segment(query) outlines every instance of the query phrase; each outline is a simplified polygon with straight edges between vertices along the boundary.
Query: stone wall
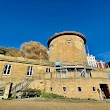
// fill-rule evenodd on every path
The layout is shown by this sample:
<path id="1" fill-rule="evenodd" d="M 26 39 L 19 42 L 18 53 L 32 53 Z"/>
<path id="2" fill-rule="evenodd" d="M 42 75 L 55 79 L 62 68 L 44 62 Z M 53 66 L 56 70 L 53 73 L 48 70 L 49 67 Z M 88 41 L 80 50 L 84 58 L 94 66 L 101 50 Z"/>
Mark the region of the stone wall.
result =
<path id="1" fill-rule="evenodd" d="M 110 92 L 110 80 L 107 75 L 108 74 L 107 71 L 95 70 L 91 72 L 92 77 L 84 77 L 75 78 L 74 76 L 74 72 L 70 72 L 66 78 L 61 78 L 61 76 L 60 74 L 56 74 L 54 70 L 54 67 L 50 66 L 40 65 L 29 63 L 18 62 L 5 60 L 6 61 L 2 60 L 4 61 L 0 61 L 0 84 L 14 83 L 12 84 L 15 85 L 27 79 L 32 79 L 32 82 L 30 83 L 29 88 L 34 88 L 44 90 L 47 92 L 52 92 L 57 94 L 67 96 L 65 97 L 80 98 L 86 99 L 84 98 L 90 98 L 99 100 L 100 98 L 98 91 L 98 89 L 100 90 L 99 84 L 107 84 Z M 5 63 L 6 64 L 11 64 L 12 66 L 11 70 L 9 75 L 3 75 L 3 71 Z M 32 66 L 33 68 L 33 72 L 32 76 L 27 76 L 27 68 L 28 66 Z M 48 72 L 46 72 L 46 68 L 50 68 L 50 71 Z M 78 91 L 78 87 L 81 87 L 81 91 Z M 66 89 L 66 91 L 63 90 L 63 87 L 67 88 Z M 93 88 L 94 86 L 96 91 L 93 91 Z M 52 91 L 50 91 L 50 87 L 52 87 Z M 79 71 L 78 74 L 80 74 Z"/>
<path id="2" fill-rule="evenodd" d="M 1 85 L 3 83 L 13 82 L 16 83 L 24 80 L 28 78 L 29 79 L 35 79 L 33 80 L 38 79 L 43 79 L 44 75 L 45 72 L 46 74 L 46 68 L 53 68 L 52 66 L 45 66 L 31 63 L 27 62 L 17 62 L 14 60 L 15 61 L 2 60 L 4 61 L 0 61 L 0 81 Z M 12 66 L 10 70 L 10 74 L 8 75 L 3 74 L 4 69 L 5 65 L 9 65 L 8 64 L 12 65 Z M 33 75 L 28 76 L 27 74 L 27 70 L 28 66 L 32 66 L 33 67 L 32 74 Z M 51 69 L 51 71 L 55 71 L 52 69 Z"/>
<path id="3" fill-rule="evenodd" d="M 62 63 L 65 62 L 74 63 L 72 62 L 76 63 L 75 62 L 79 64 L 83 64 L 81 63 L 85 64 L 86 63 L 87 65 L 87 61 L 86 54 L 84 41 L 81 37 L 74 35 L 62 35 L 54 39 L 50 42 L 49 49 L 49 61 L 52 62 L 61 61 Z"/>
<path id="4" fill-rule="evenodd" d="M 68 78 L 70 79 L 65 78 L 67 79 L 58 79 L 60 78 L 56 79 L 46 80 L 45 85 L 46 85 L 45 88 L 46 91 L 51 93 L 51 92 L 61 95 L 71 98 L 89 99 L 91 98 L 92 99 L 100 100 L 101 96 L 100 98 L 100 92 L 99 94 L 98 89 L 100 90 L 100 86 L 98 85 L 103 84 L 107 84 L 109 88 L 109 92 L 110 90 L 110 80 L 106 79 L 97 79 L 91 78 L 87 79 L 89 78 L 72 79 Z M 78 91 L 78 87 L 81 87 L 81 91 Z M 66 91 L 63 90 L 63 87 L 66 87 Z M 50 91 L 50 87 L 52 87 L 52 91 Z M 93 86 L 95 89 L 95 91 L 93 91 Z"/>

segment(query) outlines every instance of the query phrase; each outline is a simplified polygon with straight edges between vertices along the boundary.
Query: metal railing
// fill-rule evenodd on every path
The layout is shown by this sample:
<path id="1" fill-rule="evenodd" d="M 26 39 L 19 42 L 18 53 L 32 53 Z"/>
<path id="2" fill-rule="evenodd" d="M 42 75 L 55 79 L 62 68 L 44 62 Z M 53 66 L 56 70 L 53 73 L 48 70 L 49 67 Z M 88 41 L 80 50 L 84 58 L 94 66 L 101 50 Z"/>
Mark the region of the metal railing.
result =
<path id="1" fill-rule="evenodd" d="M 10 94 L 11 92 L 12 96 L 16 94 L 16 93 L 21 91 L 27 88 L 30 84 L 32 80 L 33 79 L 28 79 L 24 80 L 24 81 L 19 83 L 14 86 L 12 86 Z"/>

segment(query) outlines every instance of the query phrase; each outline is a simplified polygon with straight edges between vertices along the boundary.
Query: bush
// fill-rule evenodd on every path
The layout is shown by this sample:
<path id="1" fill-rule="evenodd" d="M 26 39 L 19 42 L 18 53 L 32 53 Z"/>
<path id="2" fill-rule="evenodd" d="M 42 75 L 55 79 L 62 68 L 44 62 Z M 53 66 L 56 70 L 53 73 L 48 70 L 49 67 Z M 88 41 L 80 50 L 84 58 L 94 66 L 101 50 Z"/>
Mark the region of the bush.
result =
<path id="1" fill-rule="evenodd" d="M 59 95 L 51 93 L 42 92 L 41 97 L 44 98 L 55 98 L 64 99 L 64 96 Z"/>
<path id="2" fill-rule="evenodd" d="M 33 97 L 38 97 L 47 98 L 51 98 L 64 99 L 66 97 L 63 96 L 51 93 L 47 93 L 43 91 L 42 93 L 41 90 L 37 89 L 33 89 L 29 88 L 25 90 L 24 89 L 22 96 L 22 98 Z"/>
<path id="3" fill-rule="evenodd" d="M 33 89 L 29 88 L 25 90 L 24 89 L 22 96 L 23 97 L 40 97 L 41 93 L 41 90 L 37 89 Z"/>

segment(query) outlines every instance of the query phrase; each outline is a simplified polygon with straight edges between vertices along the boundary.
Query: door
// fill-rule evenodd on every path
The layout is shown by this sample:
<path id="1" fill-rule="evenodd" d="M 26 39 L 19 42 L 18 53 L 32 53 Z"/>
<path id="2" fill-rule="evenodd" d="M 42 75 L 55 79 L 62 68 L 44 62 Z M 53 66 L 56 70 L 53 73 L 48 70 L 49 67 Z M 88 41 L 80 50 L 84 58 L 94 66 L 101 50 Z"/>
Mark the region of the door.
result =
<path id="1" fill-rule="evenodd" d="M 100 84 L 100 86 L 102 93 L 106 96 L 103 98 L 110 98 L 110 93 L 109 92 L 108 85 L 106 84 Z"/>

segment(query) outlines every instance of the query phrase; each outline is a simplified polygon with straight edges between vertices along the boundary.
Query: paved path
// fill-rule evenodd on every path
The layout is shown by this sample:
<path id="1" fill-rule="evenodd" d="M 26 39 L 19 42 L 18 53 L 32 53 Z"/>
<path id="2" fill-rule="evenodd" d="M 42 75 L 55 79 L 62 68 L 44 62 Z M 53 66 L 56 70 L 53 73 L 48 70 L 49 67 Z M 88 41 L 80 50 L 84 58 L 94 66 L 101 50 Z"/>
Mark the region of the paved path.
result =
<path id="1" fill-rule="evenodd" d="M 110 110 L 110 102 L 108 101 L 87 101 L 69 100 L 65 101 L 67 100 L 48 100 L 44 99 L 44 100 L 39 99 L 37 100 L 0 100 L 0 110 Z"/>

